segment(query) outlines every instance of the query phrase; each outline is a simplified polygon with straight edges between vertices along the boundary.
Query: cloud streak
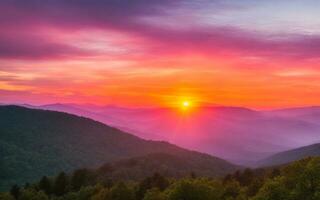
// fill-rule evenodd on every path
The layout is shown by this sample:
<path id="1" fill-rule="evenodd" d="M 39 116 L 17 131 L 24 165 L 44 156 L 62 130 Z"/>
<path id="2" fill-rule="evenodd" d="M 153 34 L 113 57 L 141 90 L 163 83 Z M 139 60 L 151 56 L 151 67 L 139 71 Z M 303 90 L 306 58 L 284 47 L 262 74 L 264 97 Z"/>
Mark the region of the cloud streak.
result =
<path id="1" fill-rule="evenodd" d="M 27 2 L 16 0 L 5 0 L 0 2 L 1 8 L 0 23 L 4 31 L 0 36 L 1 40 L 0 53 L 0 57 L 19 58 L 44 58 L 70 56 L 85 55 L 85 50 L 78 49 L 60 41 L 51 41 L 42 36 L 39 38 L 28 32 L 21 34 L 16 34 L 8 38 L 7 35 L 13 32 L 18 33 L 26 29 L 34 29 L 35 31 L 44 27 L 51 27 L 67 32 L 75 30 L 86 30 L 90 31 L 90 29 L 114 30 L 130 34 L 134 37 L 139 37 L 144 38 L 145 42 L 141 44 L 147 49 L 153 48 L 159 52 L 168 52 L 173 53 L 167 50 L 172 49 L 177 52 L 190 51 L 207 54 L 218 53 L 235 55 L 260 56 L 271 56 L 285 58 L 316 58 L 320 56 L 319 48 L 320 44 L 319 36 L 305 35 L 272 36 L 240 29 L 239 28 L 208 25 L 203 25 L 200 21 L 189 22 L 183 22 L 190 26 L 184 29 L 175 29 L 168 27 L 157 25 L 157 21 L 153 21 L 154 24 L 147 23 L 141 18 L 150 18 L 158 16 L 158 23 L 161 23 L 162 17 L 170 16 L 173 21 L 176 16 L 168 14 L 178 9 L 189 11 L 193 9 L 199 9 L 199 4 L 192 4 L 191 2 L 173 1 L 166 0 L 162 1 L 148 0 L 126 1 L 128 0 L 110 0 L 106 1 L 98 0 L 61 1 L 63 0 L 49 1 L 32 0 Z M 219 0 L 214 5 L 215 10 L 228 9 Z M 12 25 L 13 20 L 17 26 Z"/>
<path id="2" fill-rule="evenodd" d="M 293 85 L 301 85 L 318 90 L 317 84 L 307 85 L 306 80 L 310 75 L 304 75 L 303 82 L 298 75 L 292 76 L 281 76 L 285 81 L 290 78 L 290 84 L 282 89 L 283 80 L 279 80 L 279 74 L 291 74 L 292 68 L 296 71 L 318 71 L 320 56 L 320 34 L 299 31 L 281 32 L 272 30 L 265 32 L 253 22 L 251 27 L 250 22 L 259 20 L 261 16 L 255 9 L 260 10 L 264 7 L 272 8 L 272 4 L 258 2 L 254 3 L 250 0 L 240 1 L 231 0 L 225 1 L 217 0 L 213 1 L 203 0 L 196 1 L 168 0 L 57 0 L 1 0 L 0 6 L 0 80 L 7 89 L 26 86 L 26 93 L 58 90 L 66 85 L 65 93 L 93 94 L 99 96 L 105 96 L 125 102 L 126 97 L 121 95 L 132 89 L 132 93 L 139 93 L 138 89 L 133 89 L 129 86 L 134 85 L 138 88 L 146 88 L 144 93 L 157 93 L 156 88 L 164 88 L 159 94 L 176 96 L 175 92 L 188 94 L 194 91 L 207 91 L 201 94 L 206 101 L 215 101 L 214 97 L 220 96 L 219 103 L 246 100 L 250 104 L 256 100 L 251 100 L 251 95 L 260 92 L 257 96 L 261 99 L 269 94 L 278 95 L 285 91 L 292 90 Z M 276 13 L 279 18 L 290 19 L 291 7 L 288 3 L 278 7 L 286 10 Z M 266 27 L 279 26 L 280 22 L 272 18 Z M 5 76 L 2 72 L 11 72 L 12 77 Z M 268 15 L 260 21 L 268 21 Z M 191 91 L 183 88 L 197 88 Z M 174 74 L 166 73 L 172 69 Z M 97 88 L 91 93 L 90 88 Z M 115 98 L 117 94 L 122 97 Z M 248 16 L 246 12 L 253 15 Z"/>

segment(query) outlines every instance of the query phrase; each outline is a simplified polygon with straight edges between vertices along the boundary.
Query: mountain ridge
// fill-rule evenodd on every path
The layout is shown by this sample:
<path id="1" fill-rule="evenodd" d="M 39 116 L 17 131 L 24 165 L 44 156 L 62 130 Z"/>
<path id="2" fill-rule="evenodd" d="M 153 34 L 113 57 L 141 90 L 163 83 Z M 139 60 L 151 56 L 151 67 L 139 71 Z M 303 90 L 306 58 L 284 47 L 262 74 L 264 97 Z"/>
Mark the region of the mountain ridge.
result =
<path id="1" fill-rule="evenodd" d="M 106 163 L 129 158 L 141 156 L 153 153 L 169 153 L 177 156 L 184 154 L 196 157 L 202 157 L 203 153 L 187 150 L 163 141 L 158 141 L 144 140 L 135 136 L 91 119 L 87 118 L 60 112 L 31 109 L 19 106 L 0 106 L 0 149 L 2 168 L 0 177 L 2 177 L 0 185 L 3 188 L 15 183 L 21 183 L 34 180 L 44 175 L 53 175 L 60 171 L 69 171 L 83 167 L 98 167 Z M 236 166 L 226 161 L 214 156 L 207 155 L 219 166 L 226 166 L 226 173 L 230 169 L 236 169 Z M 215 174 L 224 174 L 223 170 L 217 170 Z"/>
<path id="2" fill-rule="evenodd" d="M 129 132 L 141 138 L 155 140 L 164 140 L 177 145 L 190 149 L 211 154 L 241 165 L 249 165 L 275 153 L 311 144 L 316 142 L 320 142 L 320 136 L 316 133 L 320 131 L 320 125 L 318 116 L 310 114 L 297 117 L 288 116 L 284 116 L 278 112 L 261 111 L 247 108 L 227 106 L 202 106 L 191 108 L 185 112 L 181 113 L 179 108 L 133 108 L 135 109 L 114 106 L 108 107 L 109 106 L 77 105 L 74 104 L 70 106 L 79 109 L 88 110 L 79 114 L 96 120 L 124 131 Z M 57 110 L 75 114 L 75 112 L 58 107 L 65 104 L 52 104 L 42 107 L 45 109 Z M 272 138 L 278 138 L 276 141 Z"/>
<path id="3" fill-rule="evenodd" d="M 297 148 L 286 151 L 280 152 L 266 158 L 257 162 L 255 166 L 263 167 L 270 166 L 274 166 L 286 164 L 302 159 L 308 157 L 320 156 L 320 143 L 316 143 L 314 144 Z"/>

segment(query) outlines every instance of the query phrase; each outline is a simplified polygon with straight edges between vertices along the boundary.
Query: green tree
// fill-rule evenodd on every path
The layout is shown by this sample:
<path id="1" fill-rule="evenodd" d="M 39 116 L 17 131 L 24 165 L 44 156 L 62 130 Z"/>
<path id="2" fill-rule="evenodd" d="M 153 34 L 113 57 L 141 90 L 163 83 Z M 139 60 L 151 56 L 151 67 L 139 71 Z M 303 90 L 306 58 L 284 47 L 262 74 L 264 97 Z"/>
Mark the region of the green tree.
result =
<path id="1" fill-rule="evenodd" d="M 259 191 L 255 197 L 254 196 L 253 200 L 290 200 L 291 198 L 290 191 L 285 187 L 284 182 L 285 177 L 276 177 L 275 179 L 271 179 L 267 180 L 267 181 Z"/>
<path id="2" fill-rule="evenodd" d="M 31 186 L 29 182 L 26 182 L 24 186 L 24 189 L 29 189 Z"/>
<path id="3" fill-rule="evenodd" d="M 238 182 L 234 180 L 233 181 L 229 181 L 228 183 L 224 185 L 224 193 L 223 195 L 224 199 L 233 199 L 237 197 L 240 193 L 241 188 L 239 182 Z"/>
<path id="4" fill-rule="evenodd" d="M 10 190 L 10 194 L 16 199 L 18 199 L 20 195 L 20 187 L 17 185 L 13 185 Z"/>
<path id="5" fill-rule="evenodd" d="M 264 182 L 263 181 L 263 180 L 258 177 L 253 180 L 252 181 L 247 187 L 246 190 L 246 195 L 249 197 L 255 196 L 258 192 L 262 186 Z"/>
<path id="6" fill-rule="evenodd" d="M 7 193 L 0 193 L 0 200 L 14 200 L 14 198 L 11 194 Z"/>
<path id="7" fill-rule="evenodd" d="M 320 158 L 310 158 L 298 161 L 290 165 L 284 169 L 284 174 L 286 177 L 286 181 L 285 183 L 288 189 L 292 190 L 295 199 L 299 199 L 318 200 L 318 194 L 320 190 Z"/>
<path id="8" fill-rule="evenodd" d="M 36 191 L 32 189 L 25 189 L 27 190 L 23 190 L 19 198 L 19 200 L 49 200 L 48 196 L 43 192 L 41 191 Z"/>
<path id="9" fill-rule="evenodd" d="M 158 188 L 161 191 L 165 190 L 169 185 L 169 183 L 168 179 L 161 175 L 157 173 L 156 173 L 151 177 L 149 177 L 140 182 L 138 188 L 136 195 L 138 200 L 143 199 L 144 196 L 147 190 L 154 188 Z"/>
<path id="10" fill-rule="evenodd" d="M 168 193 L 168 199 L 171 200 L 220 200 L 222 197 L 222 187 L 218 187 L 217 188 L 218 184 L 204 180 L 193 179 L 189 180 L 185 179 L 174 184 Z"/>
<path id="11" fill-rule="evenodd" d="M 240 176 L 240 178 L 239 182 L 241 186 L 248 186 L 250 184 L 254 177 L 254 174 L 252 170 L 248 168 L 247 169 L 246 168 Z"/>
<path id="12" fill-rule="evenodd" d="M 144 200 L 167 200 L 167 199 L 166 195 L 157 188 L 153 188 L 153 189 L 148 190 L 145 195 L 143 199 Z"/>
<path id="13" fill-rule="evenodd" d="M 96 188 L 92 186 L 86 186 L 88 187 L 83 187 L 77 192 L 78 196 L 77 194 L 77 200 L 87 200 L 91 199 L 92 196 L 98 192 L 98 190 L 96 190 Z"/>
<path id="14" fill-rule="evenodd" d="M 63 172 L 61 172 L 56 178 L 54 183 L 53 190 L 54 194 L 58 196 L 62 196 L 63 195 L 67 192 L 68 180 L 66 174 Z"/>
<path id="15" fill-rule="evenodd" d="M 134 192 L 133 192 L 132 188 L 130 188 L 125 184 L 121 182 L 117 184 L 110 189 L 110 200 L 134 200 L 135 198 Z"/>
<path id="16" fill-rule="evenodd" d="M 51 194 L 51 189 L 52 191 L 51 187 L 51 183 L 49 179 L 45 176 L 43 176 L 40 181 L 39 184 L 39 189 L 43 191 L 48 195 Z"/>
<path id="17" fill-rule="evenodd" d="M 110 199 L 110 193 L 108 188 L 103 188 L 105 189 L 102 189 L 98 192 L 92 196 L 91 200 L 106 200 Z"/>
<path id="18" fill-rule="evenodd" d="M 81 169 L 74 171 L 73 175 L 72 175 L 70 183 L 71 185 L 71 187 L 73 191 L 77 191 L 80 190 L 81 187 L 86 185 L 88 181 L 89 174 L 88 170 L 84 169 Z"/>
<path id="19" fill-rule="evenodd" d="M 227 174 L 223 179 L 223 182 L 224 184 L 230 181 L 234 180 L 232 175 L 231 174 Z"/>
<path id="20" fill-rule="evenodd" d="M 276 168 L 272 170 L 270 174 L 270 178 L 274 178 L 281 175 L 281 171 L 277 168 Z"/>

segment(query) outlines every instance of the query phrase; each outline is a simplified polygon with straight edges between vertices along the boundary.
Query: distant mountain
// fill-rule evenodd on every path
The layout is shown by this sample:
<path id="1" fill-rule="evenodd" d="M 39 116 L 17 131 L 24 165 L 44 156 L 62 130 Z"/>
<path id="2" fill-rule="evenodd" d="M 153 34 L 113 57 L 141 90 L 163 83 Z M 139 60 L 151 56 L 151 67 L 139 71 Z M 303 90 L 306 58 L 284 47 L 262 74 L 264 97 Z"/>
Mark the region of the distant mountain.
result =
<path id="1" fill-rule="evenodd" d="M 39 106 L 35 106 L 27 104 L 18 105 L 25 107 L 35 109 L 39 109 L 46 110 L 63 112 L 93 119 L 101 122 L 108 121 L 108 125 L 112 126 L 117 124 L 121 123 L 115 119 L 111 116 L 105 116 L 107 115 L 98 114 L 100 113 L 94 109 L 97 108 L 92 105 L 91 106 L 87 108 L 88 105 L 85 107 L 82 107 L 75 104 L 65 104 L 58 103 L 54 104 L 50 104 Z"/>
<path id="2" fill-rule="evenodd" d="M 268 113 L 273 114 L 279 116 L 290 118 L 294 118 L 311 122 L 319 124 L 320 122 L 320 107 L 318 106 L 312 106 L 310 107 L 305 107 L 291 108 L 276 110 L 270 112 Z"/>
<path id="3" fill-rule="evenodd" d="M 275 153 L 315 143 L 320 142 L 320 117 L 317 119 L 319 109 L 318 107 L 303 108 L 303 114 L 292 115 L 287 113 L 296 113 L 294 109 L 270 111 L 267 112 L 238 107 L 233 107 L 213 106 L 193 108 L 186 112 L 182 112 L 177 108 L 124 108 L 113 106 L 101 106 L 69 104 L 54 104 L 38 107 L 44 109 L 57 110 L 88 117 L 120 129 L 146 139 L 160 140 L 164 140 L 183 147 L 215 155 L 239 164 L 247 165 L 269 156 Z M 83 110 L 81 113 L 73 111 L 74 108 Z"/>
<path id="4" fill-rule="evenodd" d="M 22 184 L 27 181 L 32 181 L 38 179 L 44 175 L 50 176 L 55 174 L 60 171 L 70 171 L 81 167 L 95 168 L 107 162 L 114 162 L 120 160 L 149 155 L 149 154 L 160 153 L 171 155 L 181 160 L 185 159 L 202 163 L 208 163 L 212 174 L 220 175 L 235 170 L 235 166 L 221 159 L 207 155 L 183 149 L 165 142 L 147 141 L 90 119 L 64 113 L 51 111 L 38 110 L 15 106 L 0 106 L 0 189 L 8 188 L 9 185 L 16 183 Z M 197 164 L 185 162 L 185 169 L 190 169 L 197 170 Z"/>
<path id="5" fill-rule="evenodd" d="M 257 166 L 262 167 L 269 166 L 273 166 L 285 164 L 298 160 L 308 157 L 316 156 L 320 156 L 320 143 L 316 144 L 315 144 L 298 148 L 282 152 L 275 154 L 269 157 L 258 162 L 257 161 Z"/>

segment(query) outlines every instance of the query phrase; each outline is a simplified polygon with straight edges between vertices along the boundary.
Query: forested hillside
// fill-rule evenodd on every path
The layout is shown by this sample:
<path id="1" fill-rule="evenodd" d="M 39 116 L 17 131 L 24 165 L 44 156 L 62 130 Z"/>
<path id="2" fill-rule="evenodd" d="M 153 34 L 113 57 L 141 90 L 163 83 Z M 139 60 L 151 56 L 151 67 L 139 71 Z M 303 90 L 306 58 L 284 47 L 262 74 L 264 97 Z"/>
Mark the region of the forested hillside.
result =
<path id="1" fill-rule="evenodd" d="M 44 177 L 36 183 L 27 185 L 23 187 L 13 186 L 9 192 L 0 194 L 0 200 L 79 200 L 318 200 L 320 196 L 320 157 L 304 159 L 283 167 L 268 169 L 251 170 L 247 169 L 230 174 L 222 178 L 201 178 L 194 174 L 178 179 L 167 177 L 157 173 L 140 181 L 123 181 L 120 179 L 114 179 L 104 178 L 105 172 L 99 174 L 99 171 L 77 170 L 69 175 L 62 172 L 55 177 Z"/>
<path id="2" fill-rule="evenodd" d="M 64 113 L 31 109 L 15 106 L 0 106 L 0 190 L 6 189 L 13 184 L 22 184 L 33 181 L 44 175 L 49 176 L 53 175 L 61 171 L 69 172 L 75 169 L 84 167 L 91 168 L 96 168 L 103 164 L 124 159 L 142 156 L 154 153 L 164 153 L 175 156 L 179 159 L 185 158 L 196 161 L 199 163 L 210 163 L 209 167 L 211 175 L 221 175 L 234 170 L 235 166 L 221 159 L 207 155 L 183 149 L 165 142 L 147 141 L 92 120 Z M 196 170 L 196 165 L 190 168 Z"/>
<path id="3" fill-rule="evenodd" d="M 318 143 L 316 144 L 310 145 L 294 149 L 278 153 L 259 161 L 257 164 L 257 165 L 261 167 L 266 166 L 273 166 L 280 165 L 292 162 L 306 157 L 315 156 L 320 156 L 320 144 Z"/>

